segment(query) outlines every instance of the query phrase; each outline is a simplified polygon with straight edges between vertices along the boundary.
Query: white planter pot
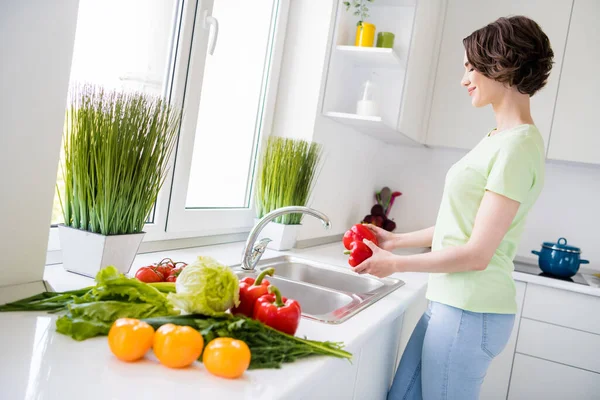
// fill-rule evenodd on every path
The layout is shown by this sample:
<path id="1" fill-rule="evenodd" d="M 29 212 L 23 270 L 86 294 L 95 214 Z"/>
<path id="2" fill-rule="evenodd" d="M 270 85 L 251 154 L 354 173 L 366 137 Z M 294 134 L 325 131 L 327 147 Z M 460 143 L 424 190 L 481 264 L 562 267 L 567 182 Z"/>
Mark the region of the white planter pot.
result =
<path id="1" fill-rule="evenodd" d="M 268 238 L 272 240 L 266 247 L 270 249 L 279 251 L 290 250 L 295 246 L 298 232 L 301 226 L 300 224 L 294 225 L 287 225 L 273 222 L 269 222 L 262 230 L 257 239 Z M 259 220 L 255 218 L 255 226 Z"/>
<path id="2" fill-rule="evenodd" d="M 113 265 L 121 272 L 125 274 L 129 271 L 145 233 L 106 236 L 65 226 L 59 225 L 59 235 L 61 244 L 63 260 L 63 267 L 68 271 L 90 277 L 95 277 L 98 271 L 106 266 Z"/>

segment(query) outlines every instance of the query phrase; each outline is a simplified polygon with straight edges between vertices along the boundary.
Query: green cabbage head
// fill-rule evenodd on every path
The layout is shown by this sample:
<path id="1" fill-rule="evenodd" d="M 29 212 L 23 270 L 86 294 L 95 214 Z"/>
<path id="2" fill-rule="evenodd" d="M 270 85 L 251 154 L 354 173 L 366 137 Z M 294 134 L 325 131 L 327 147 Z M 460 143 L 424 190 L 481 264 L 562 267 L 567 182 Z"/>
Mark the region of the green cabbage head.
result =
<path id="1" fill-rule="evenodd" d="M 219 316 L 232 307 L 239 305 L 239 282 L 237 277 L 229 267 L 221 264 L 213 258 L 200 256 L 195 262 L 186 266 L 176 279 L 176 293 L 170 293 L 167 298 L 173 305 L 184 313 L 195 314 L 201 314 L 209 316 Z"/>

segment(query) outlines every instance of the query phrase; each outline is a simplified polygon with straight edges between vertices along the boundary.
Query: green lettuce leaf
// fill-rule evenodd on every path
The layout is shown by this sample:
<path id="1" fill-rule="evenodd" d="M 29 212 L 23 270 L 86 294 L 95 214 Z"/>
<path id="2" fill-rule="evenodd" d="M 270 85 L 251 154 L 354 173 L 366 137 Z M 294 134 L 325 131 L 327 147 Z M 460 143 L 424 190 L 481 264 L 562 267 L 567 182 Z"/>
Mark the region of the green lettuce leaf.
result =
<path id="1" fill-rule="evenodd" d="M 174 315 L 179 314 L 163 294 L 157 289 L 134 278 L 128 278 L 111 265 L 99 271 L 96 277 L 97 285 L 82 296 L 76 297 L 72 303 L 68 305 L 68 313 L 58 319 L 56 324 L 58 332 L 72 337 L 77 340 L 81 340 L 100 335 L 107 335 L 113 322 L 119 318 L 144 318 Z"/>
<path id="2" fill-rule="evenodd" d="M 94 320 L 89 320 L 81 318 L 73 318 L 67 314 L 57 319 L 56 324 L 56 330 L 60 333 L 70 336 L 74 339 L 80 341 L 93 337 L 101 335 L 108 335 L 112 323 Z"/>
<path id="3" fill-rule="evenodd" d="M 168 300 L 159 290 L 134 278 L 128 278 L 122 274 L 113 266 L 108 266 L 99 271 L 96 277 L 97 286 L 90 291 L 85 295 L 75 300 L 75 303 L 89 303 L 99 301 L 109 301 L 111 300 L 151 304 L 157 307 L 156 313 L 161 312 L 161 315 L 172 315 L 177 314 Z"/>
<path id="4" fill-rule="evenodd" d="M 156 316 L 160 314 L 160 309 L 154 305 L 146 303 L 131 303 L 115 301 L 105 301 L 88 303 L 74 304 L 69 305 L 68 308 L 72 317 L 107 322 L 113 322 L 119 318 L 147 318 L 152 316 Z"/>

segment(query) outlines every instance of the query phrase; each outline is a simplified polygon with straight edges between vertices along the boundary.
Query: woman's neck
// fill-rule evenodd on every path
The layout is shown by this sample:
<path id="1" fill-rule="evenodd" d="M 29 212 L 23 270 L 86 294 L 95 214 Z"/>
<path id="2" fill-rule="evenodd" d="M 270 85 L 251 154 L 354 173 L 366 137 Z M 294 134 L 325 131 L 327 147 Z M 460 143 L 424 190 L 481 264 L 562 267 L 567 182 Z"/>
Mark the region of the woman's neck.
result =
<path id="1" fill-rule="evenodd" d="M 499 100 L 498 102 L 492 104 L 496 120 L 496 128 L 498 132 L 513 128 L 513 127 L 524 124 L 534 124 L 530 111 L 530 95 L 522 94 L 513 89 L 507 89 L 503 96 Z"/>

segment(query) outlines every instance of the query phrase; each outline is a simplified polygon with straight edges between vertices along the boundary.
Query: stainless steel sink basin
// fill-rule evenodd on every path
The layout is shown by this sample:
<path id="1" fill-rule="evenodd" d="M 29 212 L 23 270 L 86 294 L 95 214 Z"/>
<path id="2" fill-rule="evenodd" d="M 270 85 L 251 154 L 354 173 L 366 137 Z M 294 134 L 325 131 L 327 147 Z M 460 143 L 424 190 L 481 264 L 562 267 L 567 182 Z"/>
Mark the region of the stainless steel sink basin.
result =
<path id="1" fill-rule="evenodd" d="M 266 261 L 258 264 L 258 269 L 261 270 L 272 267 L 275 269 L 275 275 L 283 277 L 291 280 L 303 282 L 352 293 L 370 293 L 384 286 L 384 283 L 378 279 L 365 276 L 360 276 L 354 273 L 346 273 L 346 271 L 340 268 L 332 269 L 326 269 L 312 262 L 304 260 L 296 260 L 290 257 L 283 257 Z"/>
<path id="2" fill-rule="evenodd" d="M 367 276 L 357 275 L 349 270 L 291 256 L 282 256 L 276 258 L 260 261 L 257 266 L 256 271 L 247 271 L 238 266 L 233 269 L 240 278 L 247 276 L 255 277 L 263 270 L 271 267 L 275 269 L 275 276 L 266 278 L 272 283 L 278 287 L 284 296 L 296 299 L 301 305 L 303 317 L 323 322 L 337 324 L 346 320 L 403 285 L 403 281 L 390 278 L 379 279 Z"/>

